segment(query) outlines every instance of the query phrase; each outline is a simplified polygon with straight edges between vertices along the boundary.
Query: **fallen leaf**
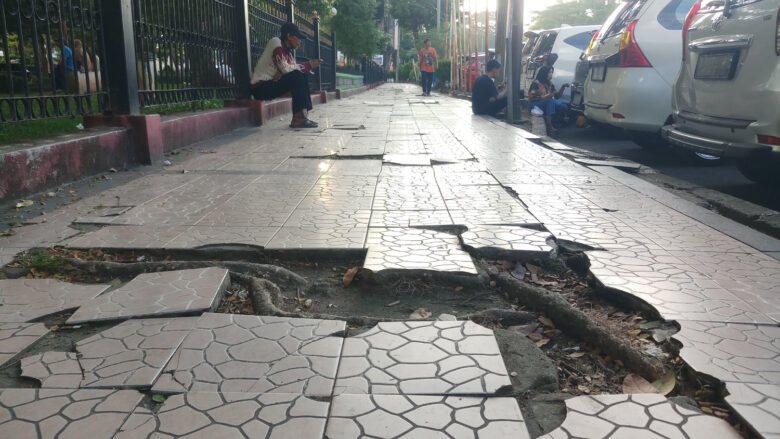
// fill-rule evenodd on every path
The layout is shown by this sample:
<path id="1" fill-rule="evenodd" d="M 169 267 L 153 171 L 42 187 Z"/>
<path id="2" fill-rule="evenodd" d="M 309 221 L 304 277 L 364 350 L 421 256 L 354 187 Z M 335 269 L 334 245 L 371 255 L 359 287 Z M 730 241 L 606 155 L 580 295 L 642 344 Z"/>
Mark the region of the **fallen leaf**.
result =
<path id="1" fill-rule="evenodd" d="M 409 319 L 414 320 L 419 320 L 428 318 L 433 314 L 426 308 L 419 308 L 416 310 L 411 314 L 410 313 Z"/>
<path id="2" fill-rule="evenodd" d="M 18 209 L 19 208 L 32 206 L 35 203 L 31 200 L 23 200 L 19 202 L 14 206 Z"/>
<path id="3" fill-rule="evenodd" d="M 353 267 L 347 271 L 343 278 L 343 283 L 345 287 L 350 285 L 352 282 L 357 273 L 359 268 L 357 267 Z"/>
<path id="4" fill-rule="evenodd" d="M 15 235 L 16 232 L 12 229 L 9 229 L 2 232 L 0 232 L 0 237 L 6 237 Z"/>
<path id="5" fill-rule="evenodd" d="M 387 307 L 392 307 L 397 305 L 401 303 L 400 300 L 396 300 L 396 301 L 391 302 L 385 305 Z"/>
<path id="6" fill-rule="evenodd" d="M 312 307 L 313 303 L 312 299 L 306 299 L 306 301 L 304 303 L 304 308 L 308 308 L 307 309 Z"/>
<path id="7" fill-rule="evenodd" d="M 121 279 L 117 278 L 108 283 L 113 286 L 118 286 L 122 284 L 122 283 Z"/>
<path id="8" fill-rule="evenodd" d="M 463 286 L 457 286 L 454 290 L 455 292 L 459 292 L 463 290 Z"/>
<path id="9" fill-rule="evenodd" d="M 583 385 L 578 385 L 578 390 L 586 394 L 590 394 L 591 391 L 587 386 Z"/>
<path id="10" fill-rule="evenodd" d="M 543 316 L 539 316 L 537 320 L 545 326 L 551 328 L 555 328 L 555 326 L 551 319 L 547 317 Z"/>
<path id="11" fill-rule="evenodd" d="M 535 332 L 538 327 L 538 325 L 534 323 L 530 323 L 532 324 L 511 326 L 506 328 L 513 331 L 527 336 Z"/>
<path id="12" fill-rule="evenodd" d="M 633 337 L 635 337 L 639 335 L 641 331 L 642 330 L 636 329 L 632 329 L 634 330 L 629 330 L 628 329 L 627 334 Z"/>
<path id="13" fill-rule="evenodd" d="M 550 339 L 545 339 L 547 338 L 543 339 L 542 339 L 536 342 L 537 347 L 541 347 L 549 343 Z"/>
<path id="14" fill-rule="evenodd" d="M 155 394 L 151 397 L 154 402 L 161 403 L 165 402 L 167 398 L 163 395 L 159 394 Z"/>
<path id="15" fill-rule="evenodd" d="M 676 385 L 676 379 L 675 375 L 674 370 L 670 369 L 660 378 L 652 383 L 651 384 L 657 391 L 659 393 L 665 396 L 672 392 Z"/>
<path id="16" fill-rule="evenodd" d="M 53 325 L 49 330 L 53 332 L 59 330 L 59 329 L 58 325 Z"/>
<path id="17" fill-rule="evenodd" d="M 529 338 L 534 341 L 539 341 L 543 339 L 544 338 L 542 334 L 536 333 L 530 333 L 532 334 L 528 334 L 528 338 Z"/>
<path id="18" fill-rule="evenodd" d="M 568 355 L 569 358 L 573 358 L 574 359 L 584 357 L 582 356 L 587 355 L 583 352 L 576 352 Z"/>
<path id="19" fill-rule="evenodd" d="M 522 265 L 523 264 L 517 263 L 510 273 L 511 276 L 517 279 L 522 280 L 524 279 L 525 275 L 525 271 Z"/>
<path id="20" fill-rule="evenodd" d="M 656 394 L 660 392 L 649 382 L 643 378 L 635 374 L 631 373 L 626 376 L 622 385 L 623 393 L 628 394 Z"/>

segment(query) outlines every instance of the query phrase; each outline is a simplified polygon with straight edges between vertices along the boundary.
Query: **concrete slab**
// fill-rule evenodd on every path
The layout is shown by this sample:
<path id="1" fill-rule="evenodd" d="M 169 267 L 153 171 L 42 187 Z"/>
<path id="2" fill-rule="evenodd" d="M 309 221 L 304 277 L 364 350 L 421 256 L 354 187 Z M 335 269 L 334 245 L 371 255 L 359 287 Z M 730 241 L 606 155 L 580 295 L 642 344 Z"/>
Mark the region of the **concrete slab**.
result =
<path id="1" fill-rule="evenodd" d="M 487 225 L 485 226 L 469 226 L 467 231 L 461 234 L 461 239 L 465 248 L 478 250 L 480 254 L 491 258 L 516 260 L 522 258 L 530 258 L 548 255 L 554 250 L 546 241 L 552 235 L 548 232 L 542 232 L 537 230 L 515 226 L 497 226 Z"/>
<path id="2" fill-rule="evenodd" d="M 47 328 L 41 323 L 0 323 L 0 366 L 12 359 L 29 346 L 34 343 L 49 332 Z"/>
<path id="3" fill-rule="evenodd" d="M 729 394 L 725 400 L 736 413 L 740 417 L 761 437 L 769 438 L 780 436 L 780 412 L 778 408 L 780 404 L 780 385 L 774 384 L 747 384 L 730 382 L 725 385 Z"/>
<path id="4" fill-rule="evenodd" d="M 427 270 L 437 272 L 456 272 L 472 274 L 476 274 L 476 267 L 468 254 L 461 249 L 457 236 L 438 231 L 410 228 L 369 228 L 365 246 L 369 249 L 362 267 L 374 271 L 379 271 L 391 269 L 404 270 Z"/>
<path id="5" fill-rule="evenodd" d="M 0 319 L 0 323 L 19 322 L 26 322 L 40 317 L 78 307 L 85 304 L 109 288 L 109 285 L 93 285 L 68 283 L 53 279 L 6 279 L 0 281 Z"/>
<path id="6" fill-rule="evenodd" d="M 82 370 L 79 363 L 77 353 L 73 352 L 66 352 L 50 351 L 23 358 L 20 363 L 22 373 L 21 376 L 35 379 L 41 382 L 41 387 L 48 389 L 54 388 L 75 389 L 80 388 L 83 376 Z"/>

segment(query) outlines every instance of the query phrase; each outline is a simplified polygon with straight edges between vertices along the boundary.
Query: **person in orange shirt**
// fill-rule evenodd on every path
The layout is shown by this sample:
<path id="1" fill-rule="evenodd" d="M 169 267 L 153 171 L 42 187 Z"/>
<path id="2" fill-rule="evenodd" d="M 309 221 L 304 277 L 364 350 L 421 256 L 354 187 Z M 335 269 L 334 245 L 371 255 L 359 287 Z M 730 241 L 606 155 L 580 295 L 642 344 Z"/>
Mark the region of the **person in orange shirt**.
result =
<path id="1" fill-rule="evenodd" d="M 430 93 L 432 85 L 434 72 L 438 67 L 438 56 L 436 50 L 431 47 L 430 39 L 426 39 L 424 42 L 425 46 L 419 53 L 419 59 L 422 82 L 423 96 L 430 96 Z"/>

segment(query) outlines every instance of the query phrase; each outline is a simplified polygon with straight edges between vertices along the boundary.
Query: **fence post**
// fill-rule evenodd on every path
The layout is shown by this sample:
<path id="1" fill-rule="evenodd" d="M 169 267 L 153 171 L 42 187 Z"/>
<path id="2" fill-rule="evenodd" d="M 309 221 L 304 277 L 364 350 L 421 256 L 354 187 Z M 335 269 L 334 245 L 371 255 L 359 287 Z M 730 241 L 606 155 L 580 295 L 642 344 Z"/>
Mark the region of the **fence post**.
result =
<path id="1" fill-rule="evenodd" d="M 294 0 L 285 0 L 285 10 L 288 22 L 294 23 L 295 9 L 295 4 Z"/>
<path id="2" fill-rule="evenodd" d="M 134 35 L 132 0 L 116 0 L 102 3 L 104 37 L 105 41 L 111 42 L 111 49 L 105 51 L 106 61 L 106 73 L 110 80 L 109 92 L 111 105 L 111 113 L 116 114 L 126 114 L 135 115 L 140 114 L 140 107 L 137 62 Z"/>
<path id="3" fill-rule="evenodd" d="M 313 14 L 314 33 L 315 47 L 315 59 L 321 59 L 321 50 L 320 29 L 320 19 L 316 11 Z M 316 87 L 317 91 L 322 89 L 322 76 L 321 74 L 322 70 L 318 67 L 315 73 Z"/>
<path id="4" fill-rule="evenodd" d="M 248 0 L 238 0 L 236 7 L 236 15 L 235 38 L 237 49 L 237 59 L 232 70 L 235 76 L 237 91 L 237 96 L 239 99 L 248 98 L 251 78 L 251 54 L 250 31 Z"/>
<path id="5" fill-rule="evenodd" d="M 332 49 L 332 58 L 333 56 L 332 65 L 332 82 L 331 89 L 336 91 L 337 87 L 337 71 L 338 57 L 336 41 L 336 31 L 332 29 L 331 33 Z"/>

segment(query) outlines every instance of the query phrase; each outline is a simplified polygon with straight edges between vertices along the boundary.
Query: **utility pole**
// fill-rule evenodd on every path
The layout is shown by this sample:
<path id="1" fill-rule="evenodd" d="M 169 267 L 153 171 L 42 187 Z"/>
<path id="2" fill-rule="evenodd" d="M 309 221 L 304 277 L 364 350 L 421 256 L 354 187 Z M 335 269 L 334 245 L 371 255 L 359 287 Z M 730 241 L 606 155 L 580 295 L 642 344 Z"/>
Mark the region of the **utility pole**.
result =
<path id="1" fill-rule="evenodd" d="M 510 123 L 519 123 L 521 119 L 520 99 L 522 88 L 520 83 L 521 69 L 521 59 L 520 54 L 522 50 L 523 24 L 523 0 L 509 0 L 510 4 L 510 12 L 509 16 L 510 24 L 510 37 L 508 42 L 507 59 L 507 80 L 509 88 L 507 108 L 507 121 Z"/>
<path id="2" fill-rule="evenodd" d="M 437 6 L 436 10 L 437 14 L 436 21 L 436 28 L 439 29 L 441 25 L 441 0 L 437 0 Z"/>

